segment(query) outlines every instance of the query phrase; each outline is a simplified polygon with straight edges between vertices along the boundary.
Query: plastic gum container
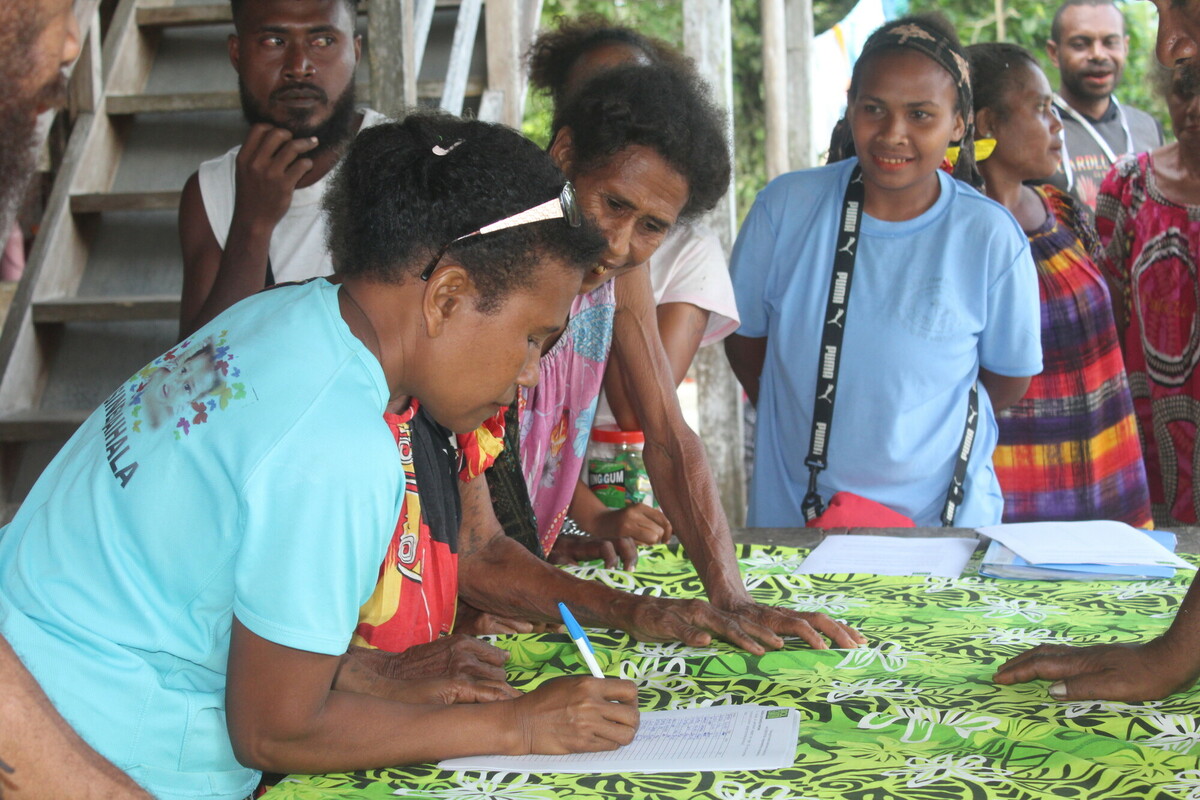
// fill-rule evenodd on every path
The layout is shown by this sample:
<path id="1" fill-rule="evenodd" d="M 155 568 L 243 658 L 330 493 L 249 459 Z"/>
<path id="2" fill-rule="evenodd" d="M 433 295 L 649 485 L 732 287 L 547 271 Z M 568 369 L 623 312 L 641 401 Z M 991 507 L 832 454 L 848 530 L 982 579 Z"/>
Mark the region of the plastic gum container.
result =
<path id="1" fill-rule="evenodd" d="M 610 425 L 592 428 L 587 464 L 587 484 L 606 507 L 618 509 L 635 502 L 655 506 L 653 492 L 643 458 L 644 434 L 640 431 L 623 431 Z"/>

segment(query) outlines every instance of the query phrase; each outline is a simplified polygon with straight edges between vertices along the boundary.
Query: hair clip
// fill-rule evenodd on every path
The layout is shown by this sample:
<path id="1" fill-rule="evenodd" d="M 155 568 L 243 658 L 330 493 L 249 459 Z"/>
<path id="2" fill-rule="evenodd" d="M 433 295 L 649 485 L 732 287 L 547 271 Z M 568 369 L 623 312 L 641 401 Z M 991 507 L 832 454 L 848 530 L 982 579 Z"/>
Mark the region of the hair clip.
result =
<path id="1" fill-rule="evenodd" d="M 973 149 L 976 163 L 981 162 L 991 156 L 996 146 L 996 141 L 994 138 L 986 137 L 974 141 L 974 145 Z M 946 158 L 952 166 L 956 165 L 960 154 L 960 147 L 956 146 L 952 146 L 947 149 Z"/>
<path id="2" fill-rule="evenodd" d="M 448 154 L 457 147 L 463 143 L 463 140 L 458 139 L 447 148 L 443 148 L 440 144 L 432 146 L 432 153 L 437 156 L 444 156 Z"/>

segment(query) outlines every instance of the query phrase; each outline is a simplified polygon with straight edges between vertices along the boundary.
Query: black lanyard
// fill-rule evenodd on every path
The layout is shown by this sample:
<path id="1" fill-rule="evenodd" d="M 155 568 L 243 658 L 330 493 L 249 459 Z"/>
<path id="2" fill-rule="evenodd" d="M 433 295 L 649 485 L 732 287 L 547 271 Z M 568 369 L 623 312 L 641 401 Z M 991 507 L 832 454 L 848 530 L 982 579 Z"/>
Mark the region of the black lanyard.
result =
<path id="1" fill-rule="evenodd" d="M 809 485 L 801 507 L 807 521 L 811 521 L 824 512 L 824 503 L 817 490 L 818 474 L 827 467 L 828 440 L 831 432 L 843 337 L 848 311 L 847 307 L 859 240 L 865 191 L 860 167 L 855 166 L 845 192 L 830 284 L 818 361 L 816 387 L 809 452 L 804 464 L 809 468 Z M 964 496 L 964 484 L 969 458 L 977 427 L 978 405 L 978 387 L 973 384 L 970 391 L 966 424 L 941 520 L 944 526 L 950 527 Z"/>

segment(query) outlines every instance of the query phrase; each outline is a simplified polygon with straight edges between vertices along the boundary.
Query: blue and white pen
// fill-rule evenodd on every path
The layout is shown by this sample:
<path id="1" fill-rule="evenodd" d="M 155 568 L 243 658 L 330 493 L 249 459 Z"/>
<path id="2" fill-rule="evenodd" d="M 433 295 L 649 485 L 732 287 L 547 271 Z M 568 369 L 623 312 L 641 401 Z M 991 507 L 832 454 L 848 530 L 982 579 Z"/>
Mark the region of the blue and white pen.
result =
<path id="1" fill-rule="evenodd" d="M 564 603 L 559 602 L 558 606 L 563 621 L 567 627 L 570 636 L 577 646 L 585 663 L 589 668 L 594 677 L 604 679 L 605 675 L 601 671 L 594 654 L 594 650 L 588 638 L 582 628 Z"/>

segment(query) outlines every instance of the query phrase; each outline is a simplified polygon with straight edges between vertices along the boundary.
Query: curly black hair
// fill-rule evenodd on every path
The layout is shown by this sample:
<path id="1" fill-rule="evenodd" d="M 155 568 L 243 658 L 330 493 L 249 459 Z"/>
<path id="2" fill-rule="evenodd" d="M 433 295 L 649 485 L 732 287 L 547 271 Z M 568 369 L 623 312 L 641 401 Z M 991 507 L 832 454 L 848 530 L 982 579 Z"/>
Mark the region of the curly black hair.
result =
<path id="1" fill-rule="evenodd" d="M 613 23 L 598 14 L 592 13 L 573 18 L 558 17 L 555 28 L 544 32 L 534 41 L 526 55 L 530 84 L 538 89 L 549 92 L 556 107 L 565 101 L 567 84 L 572 70 L 579 58 L 598 48 L 611 45 L 626 45 L 643 53 L 651 64 L 671 66 L 686 72 L 695 70 L 692 62 L 669 44 L 659 39 L 647 36 L 631 28 Z"/>
<path id="2" fill-rule="evenodd" d="M 688 182 L 689 198 L 680 215 L 683 220 L 692 219 L 714 207 L 727 190 L 731 172 L 724 114 L 713 105 L 706 85 L 694 74 L 663 66 L 622 66 L 607 70 L 590 80 L 579 92 L 557 111 L 553 126 L 555 136 L 563 127 L 571 130 L 576 171 L 585 171 L 608 163 L 611 158 L 627 147 L 639 145 L 653 149 Z"/>
<path id="3" fill-rule="evenodd" d="M 239 24 L 241 13 L 246 4 L 255 2 L 257 0 L 230 0 L 232 18 L 236 28 Z M 357 18 L 359 0 L 342 0 L 351 14 L 352 21 Z"/>
<path id="4" fill-rule="evenodd" d="M 322 203 L 329 218 L 328 244 L 337 274 L 366 276 L 382 282 L 401 283 L 416 277 L 448 242 L 488 224 L 558 197 L 566 180 L 543 151 L 511 129 L 498 125 L 427 112 L 410 114 L 403 122 L 379 124 L 359 133 L 335 173 Z M 471 237 L 451 246 L 448 252 L 469 272 L 480 296 L 476 308 L 485 314 L 497 310 L 510 290 L 532 286 L 538 263 L 547 258 L 581 273 L 597 260 L 605 245 L 602 235 L 589 222 L 573 229 L 560 218 Z"/>
<path id="5" fill-rule="evenodd" d="M 1009 110 L 1004 101 L 1005 97 L 1017 82 L 1021 74 L 1016 68 L 1021 66 L 1040 69 L 1035 57 L 1027 50 L 1019 45 L 1010 43 L 988 42 L 968 46 L 965 51 L 971 68 L 971 80 L 975 112 L 989 108 L 1002 119 L 1008 116 Z"/>

